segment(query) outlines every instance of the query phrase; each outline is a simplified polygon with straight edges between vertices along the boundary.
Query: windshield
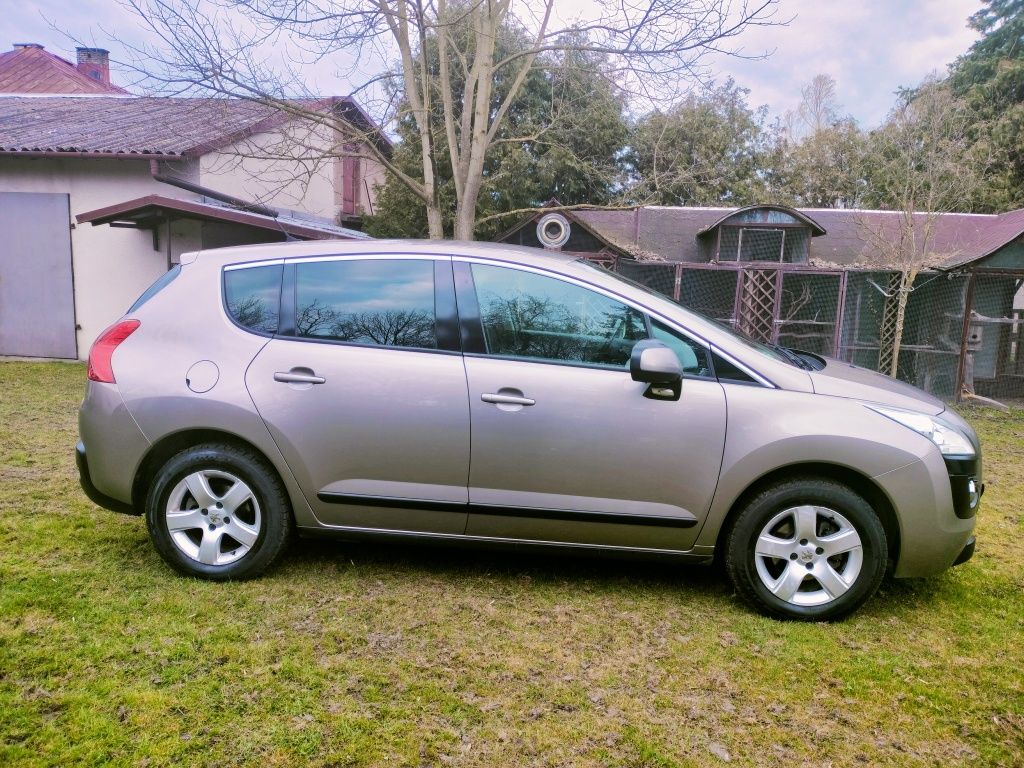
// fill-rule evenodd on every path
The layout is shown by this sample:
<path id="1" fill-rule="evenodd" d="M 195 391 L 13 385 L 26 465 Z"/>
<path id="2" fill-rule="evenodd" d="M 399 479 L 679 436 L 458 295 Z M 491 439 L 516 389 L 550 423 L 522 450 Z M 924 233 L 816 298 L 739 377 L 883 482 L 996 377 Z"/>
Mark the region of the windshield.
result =
<path id="1" fill-rule="evenodd" d="M 680 307 L 693 314 L 698 316 L 704 321 L 714 325 L 737 342 L 754 351 L 770 359 L 788 364 L 797 367 L 803 367 L 789 354 L 778 347 L 753 340 L 737 331 L 730 325 L 679 303 L 647 286 L 603 267 L 595 265 L 584 258 L 579 258 L 576 263 L 587 269 L 599 272 L 603 275 L 608 276 L 642 291 L 647 294 L 674 307 Z"/>

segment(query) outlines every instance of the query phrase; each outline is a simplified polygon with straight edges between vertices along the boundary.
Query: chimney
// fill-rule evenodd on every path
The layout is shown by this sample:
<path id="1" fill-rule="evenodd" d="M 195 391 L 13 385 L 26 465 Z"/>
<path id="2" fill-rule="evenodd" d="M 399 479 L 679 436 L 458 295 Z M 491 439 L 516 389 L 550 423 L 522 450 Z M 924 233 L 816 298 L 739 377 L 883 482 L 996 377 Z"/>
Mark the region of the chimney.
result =
<path id="1" fill-rule="evenodd" d="M 84 48 L 80 47 L 75 49 L 77 54 L 77 68 L 79 72 L 105 85 L 110 85 L 109 60 L 109 51 L 99 48 Z"/>

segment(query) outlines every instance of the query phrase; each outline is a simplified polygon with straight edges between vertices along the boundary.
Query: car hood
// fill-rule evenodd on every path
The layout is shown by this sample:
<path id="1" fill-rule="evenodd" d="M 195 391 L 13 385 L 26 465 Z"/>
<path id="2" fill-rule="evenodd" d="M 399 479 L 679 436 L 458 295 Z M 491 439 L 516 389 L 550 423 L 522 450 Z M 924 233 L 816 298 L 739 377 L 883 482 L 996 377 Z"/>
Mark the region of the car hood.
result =
<path id="1" fill-rule="evenodd" d="M 822 370 L 808 372 L 815 393 L 866 401 L 934 415 L 942 414 L 946 405 L 940 400 L 918 388 L 877 372 L 835 359 L 823 358 L 825 366 Z"/>

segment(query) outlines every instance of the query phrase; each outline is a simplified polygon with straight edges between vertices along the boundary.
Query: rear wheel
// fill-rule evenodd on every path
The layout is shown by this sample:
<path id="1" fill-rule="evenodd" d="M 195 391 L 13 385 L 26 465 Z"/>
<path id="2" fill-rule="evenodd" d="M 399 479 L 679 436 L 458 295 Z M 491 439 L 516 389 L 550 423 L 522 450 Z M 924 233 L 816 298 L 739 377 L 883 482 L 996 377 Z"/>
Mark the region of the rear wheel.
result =
<path id="1" fill-rule="evenodd" d="M 725 560 L 728 573 L 739 594 L 760 612 L 774 617 L 803 620 L 830 620 L 840 618 L 855 610 L 875 593 L 884 575 L 887 557 L 886 537 L 880 521 L 868 503 L 848 487 L 830 480 L 808 478 L 791 480 L 770 487 L 751 500 L 737 518 L 726 540 Z"/>
<path id="2" fill-rule="evenodd" d="M 146 500 L 147 525 L 154 545 L 166 562 L 180 572 L 212 580 L 241 579 L 259 575 L 274 562 L 284 549 L 291 534 L 292 522 L 286 494 L 274 471 L 252 451 L 228 445 L 210 444 L 190 448 L 174 456 L 156 473 Z"/>

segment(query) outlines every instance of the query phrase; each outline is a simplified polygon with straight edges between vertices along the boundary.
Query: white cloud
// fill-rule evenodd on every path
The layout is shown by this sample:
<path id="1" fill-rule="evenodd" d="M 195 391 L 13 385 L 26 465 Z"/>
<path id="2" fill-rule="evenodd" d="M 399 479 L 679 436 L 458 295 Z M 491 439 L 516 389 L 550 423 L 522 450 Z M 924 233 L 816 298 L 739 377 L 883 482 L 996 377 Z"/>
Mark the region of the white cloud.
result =
<path id="1" fill-rule="evenodd" d="M 740 85 L 750 88 L 754 105 L 767 104 L 774 115 L 796 106 L 801 86 L 818 73 L 828 73 L 837 80 L 839 101 L 866 127 L 879 123 L 892 103 L 896 88 L 915 85 L 932 71 L 944 72 L 947 65 L 970 46 L 976 35 L 966 27 L 966 18 L 980 6 L 979 0 L 779 0 L 778 19 L 794 18 L 788 26 L 752 28 L 735 42 L 748 55 L 770 52 L 768 59 L 740 60 L 718 55 L 710 60 L 722 79 L 731 74 Z M 50 27 L 45 18 L 87 43 L 111 48 L 114 59 L 119 55 L 109 34 L 131 40 L 144 37 L 141 25 L 114 0 L 30 0 L 26 2 L 10 2 L 0 18 L 0 51 L 17 42 L 39 42 L 55 53 L 74 59 L 74 42 Z M 307 70 L 312 80 L 311 89 L 322 94 L 346 94 L 353 84 L 329 62 L 320 62 Z M 589 13 L 594 6 L 586 0 L 559 0 L 559 17 L 566 19 Z"/>

